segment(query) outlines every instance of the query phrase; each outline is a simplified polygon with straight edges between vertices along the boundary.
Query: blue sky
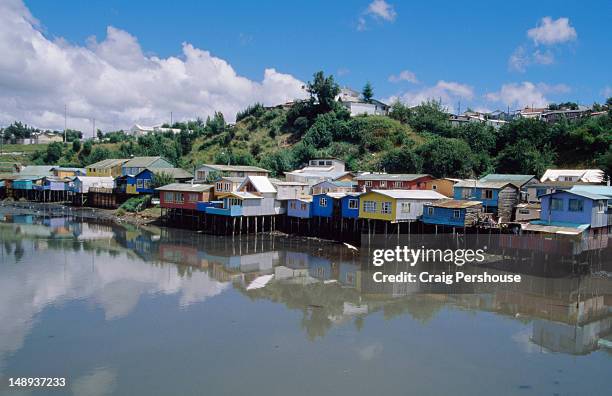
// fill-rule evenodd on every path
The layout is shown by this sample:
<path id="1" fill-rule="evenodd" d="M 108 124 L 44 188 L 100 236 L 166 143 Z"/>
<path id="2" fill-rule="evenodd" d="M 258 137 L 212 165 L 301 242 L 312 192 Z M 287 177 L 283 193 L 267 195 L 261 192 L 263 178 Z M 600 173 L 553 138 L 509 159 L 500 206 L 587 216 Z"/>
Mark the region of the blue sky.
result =
<path id="1" fill-rule="evenodd" d="M 612 95 L 612 54 L 610 18 L 612 14 L 612 1 L 593 1 L 586 7 L 570 1 L 502 2 L 473 1 L 468 3 L 452 1 L 405 2 L 395 1 L 311 1 L 303 2 L 269 1 L 234 1 L 212 2 L 190 1 L 65 1 L 25 0 L 25 6 L 38 22 L 37 29 L 53 42 L 63 39 L 73 47 L 91 48 L 92 35 L 100 43 L 106 40 L 108 25 L 128 34 L 139 44 L 144 57 L 185 59 L 182 43 L 186 43 L 226 62 L 239 76 L 260 84 L 267 68 L 306 82 L 317 69 L 334 74 L 341 84 L 359 89 L 370 80 L 378 98 L 389 100 L 397 97 L 409 103 L 436 96 L 453 108 L 460 99 L 463 107 L 493 109 L 564 100 L 588 103 L 605 101 L 605 95 Z M 205 113 L 215 105 L 207 104 Z M 404 79 L 397 78 L 403 70 Z"/>

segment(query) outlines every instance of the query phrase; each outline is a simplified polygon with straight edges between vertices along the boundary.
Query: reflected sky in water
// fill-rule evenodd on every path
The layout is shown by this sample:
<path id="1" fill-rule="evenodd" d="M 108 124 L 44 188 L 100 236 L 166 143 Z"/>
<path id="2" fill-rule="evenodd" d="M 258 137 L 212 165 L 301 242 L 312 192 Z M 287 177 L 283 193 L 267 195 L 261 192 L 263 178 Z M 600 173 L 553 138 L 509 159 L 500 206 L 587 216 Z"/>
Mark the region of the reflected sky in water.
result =
<path id="1" fill-rule="evenodd" d="M 23 215 L 5 215 L 0 227 L 0 395 L 18 394 L 7 386 L 8 376 L 66 376 L 70 386 L 53 394 L 86 395 L 197 395 L 426 394 L 600 394 L 612 389 L 607 378 L 612 369 L 612 355 L 604 344 L 612 340 L 612 279 L 595 275 L 524 273 L 520 287 L 496 288 L 459 295 L 417 295 L 369 293 L 361 289 L 363 274 L 352 253 L 341 245 L 267 235 L 237 238 L 215 237 L 184 231 L 82 222 L 63 217 L 45 218 Z M 245 290 L 259 277 L 274 274 L 274 278 L 262 289 Z"/>

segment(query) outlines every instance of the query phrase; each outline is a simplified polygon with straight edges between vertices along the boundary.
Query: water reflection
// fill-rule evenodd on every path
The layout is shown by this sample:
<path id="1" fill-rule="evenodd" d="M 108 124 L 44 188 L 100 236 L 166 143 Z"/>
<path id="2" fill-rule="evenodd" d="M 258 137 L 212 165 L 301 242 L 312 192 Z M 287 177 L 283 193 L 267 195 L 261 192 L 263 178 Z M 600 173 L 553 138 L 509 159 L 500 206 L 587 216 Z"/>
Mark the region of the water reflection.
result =
<path id="1" fill-rule="evenodd" d="M 116 321 L 127 317 L 159 296 L 176 296 L 176 305 L 184 310 L 230 291 L 255 303 L 278 303 L 294 314 L 301 332 L 310 342 L 324 339 L 332 329 L 349 325 L 360 333 L 372 318 L 382 316 L 387 321 L 408 316 L 423 326 L 429 326 L 447 311 L 489 313 L 514 322 L 521 327 L 512 338 L 515 348 L 524 348 L 526 352 L 556 352 L 572 355 L 587 355 L 607 345 L 612 337 L 612 279 L 602 274 L 573 275 L 571 270 L 554 269 L 554 275 L 535 267 L 530 270 L 522 268 L 523 281 L 517 284 L 475 285 L 469 294 L 415 294 L 418 290 L 390 285 L 393 290 L 380 291 L 367 286 L 358 260 L 352 252 L 340 245 L 268 235 L 232 238 L 208 236 L 185 231 L 81 221 L 68 217 L 41 217 L 6 214 L 0 229 L 1 244 L 0 289 L 0 376 L 9 358 L 27 345 L 27 338 L 47 311 L 78 302 L 103 311 L 105 321 Z M 117 387 L 117 373 L 115 368 L 97 367 L 84 372 L 73 381 L 73 390 L 78 394 L 112 393 Z M 385 344 L 380 339 L 354 348 L 359 360 L 370 361 L 384 354 Z M 247 291 L 247 286 L 260 276 L 271 274 L 275 276 L 265 287 Z M 488 268 L 489 273 L 504 271 Z M 240 308 L 249 311 L 249 305 Z"/>

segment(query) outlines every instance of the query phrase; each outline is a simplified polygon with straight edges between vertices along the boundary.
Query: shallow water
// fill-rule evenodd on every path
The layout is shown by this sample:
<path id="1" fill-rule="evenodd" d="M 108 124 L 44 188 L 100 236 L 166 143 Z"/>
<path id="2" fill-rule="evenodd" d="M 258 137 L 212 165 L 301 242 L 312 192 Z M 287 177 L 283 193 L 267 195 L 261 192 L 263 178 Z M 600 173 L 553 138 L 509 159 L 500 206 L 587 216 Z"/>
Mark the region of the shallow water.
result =
<path id="1" fill-rule="evenodd" d="M 352 253 L 339 244 L 267 235 L 245 238 L 214 237 L 185 231 L 93 223 L 64 217 L 47 218 L 24 215 L 7 215 L 0 226 L 0 394 L 49 394 L 50 389 L 10 389 L 9 377 L 67 377 L 67 387 L 51 392 L 55 395 L 233 395 L 512 394 L 604 394 L 612 391 L 608 376 L 612 371 L 612 353 L 600 344 L 612 334 L 612 279 L 597 274 L 574 275 L 570 272 L 550 275 L 524 273 L 521 286 L 457 295 L 383 295 L 361 291 L 360 268 Z M 258 276 L 275 273 L 275 277 L 263 289 L 246 290 Z"/>

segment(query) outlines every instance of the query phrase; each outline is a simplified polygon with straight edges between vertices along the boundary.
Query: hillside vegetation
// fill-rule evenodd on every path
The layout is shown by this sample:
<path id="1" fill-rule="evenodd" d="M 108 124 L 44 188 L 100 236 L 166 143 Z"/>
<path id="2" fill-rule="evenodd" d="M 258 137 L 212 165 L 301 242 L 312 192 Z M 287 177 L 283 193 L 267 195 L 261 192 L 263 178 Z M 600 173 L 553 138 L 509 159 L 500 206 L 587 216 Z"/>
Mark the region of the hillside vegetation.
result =
<path id="1" fill-rule="evenodd" d="M 255 104 L 238 113 L 234 125 L 228 125 L 220 112 L 207 119 L 176 123 L 172 127 L 182 129 L 180 134 L 163 133 L 153 134 L 136 139 L 118 131 L 99 135 L 104 144 L 73 142 L 69 144 L 54 143 L 42 151 L 31 153 L 28 158 L 31 163 L 82 166 L 107 158 L 143 155 L 162 155 L 176 165 L 189 170 L 202 163 L 257 165 L 270 169 L 275 177 L 303 165 L 311 158 L 332 156 L 345 160 L 349 169 L 359 171 L 422 172 L 437 176 L 476 177 L 489 172 L 530 174 L 541 175 L 548 167 L 568 167 L 575 168 L 600 167 L 610 174 L 612 170 L 612 99 L 598 108 L 608 110 L 606 114 L 572 122 L 562 121 L 552 124 L 532 119 L 515 119 L 496 130 L 481 123 L 468 123 L 455 127 L 451 126 L 446 111 L 436 102 L 426 102 L 412 109 L 395 102 L 388 116 L 366 116 L 350 117 L 345 108 L 334 99 L 340 90 L 332 77 L 318 71 L 306 86 L 311 98 L 297 103 L 289 109 L 264 107 L 260 104 Z"/>

